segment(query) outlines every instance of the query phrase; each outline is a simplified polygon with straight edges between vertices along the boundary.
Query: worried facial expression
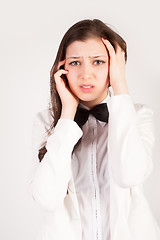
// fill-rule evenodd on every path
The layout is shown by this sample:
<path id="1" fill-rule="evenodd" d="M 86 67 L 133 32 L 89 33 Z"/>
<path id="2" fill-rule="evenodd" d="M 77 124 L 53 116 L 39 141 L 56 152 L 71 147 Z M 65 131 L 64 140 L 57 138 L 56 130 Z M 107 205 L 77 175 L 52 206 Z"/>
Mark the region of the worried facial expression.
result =
<path id="1" fill-rule="evenodd" d="M 85 41 L 75 41 L 68 46 L 66 50 L 66 56 L 65 69 L 69 71 L 67 75 L 68 83 L 70 88 L 74 95 L 78 97 L 81 103 L 89 107 L 92 107 L 98 104 L 105 99 L 108 93 L 107 91 L 107 87 L 109 83 L 108 76 L 109 70 L 108 72 L 109 66 L 109 59 L 107 51 L 105 46 L 100 38 L 90 38 Z"/>

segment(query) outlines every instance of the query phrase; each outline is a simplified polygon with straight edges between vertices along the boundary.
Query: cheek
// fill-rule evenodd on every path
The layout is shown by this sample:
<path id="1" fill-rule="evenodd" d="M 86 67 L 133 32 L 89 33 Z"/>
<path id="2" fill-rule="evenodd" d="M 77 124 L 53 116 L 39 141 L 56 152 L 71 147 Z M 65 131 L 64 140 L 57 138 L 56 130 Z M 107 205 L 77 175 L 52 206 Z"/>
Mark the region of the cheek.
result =
<path id="1" fill-rule="evenodd" d="M 69 71 L 67 75 L 66 74 L 69 84 L 73 84 L 71 83 L 75 82 L 76 78 L 76 74 L 77 75 L 75 71 L 71 70 L 68 68 L 66 69 Z"/>
<path id="2" fill-rule="evenodd" d="M 67 76 L 66 74 L 69 84 L 72 83 L 73 75 L 71 72 L 68 72 Z"/>
<path id="3" fill-rule="evenodd" d="M 102 87 L 108 86 L 109 78 L 109 73 L 107 68 L 107 72 L 106 69 L 102 71 L 99 71 L 99 73 L 96 73 L 99 75 L 97 77 L 101 83 L 101 87 L 104 88 Z"/>
<path id="4" fill-rule="evenodd" d="M 73 74 L 69 72 L 67 75 L 68 83 L 70 88 L 73 89 L 75 86 L 75 78 Z"/>
<path id="5" fill-rule="evenodd" d="M 108 78 L 109 70 L 108 72 L 108 67 L 104 69 L 100 69 L 102 70 L 98 72 L 97 73 L 100 79 L 107 80 Z"/>

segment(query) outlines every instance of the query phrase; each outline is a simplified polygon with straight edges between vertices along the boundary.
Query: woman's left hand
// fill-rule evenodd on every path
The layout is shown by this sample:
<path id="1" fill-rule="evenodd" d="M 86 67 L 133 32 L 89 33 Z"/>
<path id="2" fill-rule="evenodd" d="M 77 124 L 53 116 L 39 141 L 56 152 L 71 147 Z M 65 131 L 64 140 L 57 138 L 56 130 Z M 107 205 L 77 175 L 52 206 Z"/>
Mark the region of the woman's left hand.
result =
<path id="1" fill-rule="evenodd" d="M 110 84 L 113 89 L 114 95 L 125 94 L 129 94 L 128 86 L 127 85 L 126 78 L 125 73 L 126 75 L 125 68 L 126 64 L 125 63 L 125 53 L 117 43 L 117 47 L 116 52 L 110 42 L 106 39 L 101 38 L 106 48 L 110 58 L 109 67 Z"/>

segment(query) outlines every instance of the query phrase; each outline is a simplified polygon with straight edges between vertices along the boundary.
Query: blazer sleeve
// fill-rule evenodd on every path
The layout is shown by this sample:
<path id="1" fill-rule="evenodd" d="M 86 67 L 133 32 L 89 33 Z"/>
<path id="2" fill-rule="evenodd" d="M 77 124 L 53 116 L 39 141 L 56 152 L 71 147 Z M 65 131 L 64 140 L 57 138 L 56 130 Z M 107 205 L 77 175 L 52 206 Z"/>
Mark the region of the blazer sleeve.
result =
<path id="1" fill-rule="evenodd" d="M 152 156 L 152 152 L 154 144 L 155 139 L 154 139 L 153 116 L 153 112 L 151 108 L 144 104 L 133 104 L 130 94 L 121 94 L 119 95 L 112 96 L 108 104 L 109 113 L 108 144 L 108 150 L 110 165 L 110 169 L 114 179 L 121 187 L 131 187 L 135 185 L 140 184 L 144 182 L 151 172 L 153 167 Z"/>
<path id="2" fill-rule="evenodd" d="M 71 157 L 73 148 L 82 135 L 82 131 L 79 127 L 73 120 L 65 119 L 59 119 L 57 124 L 54 129 L 51 135 L 47 137 L 44 124 L 40 115 L 38 114 L 33 125 L 33 133 L 32 137 L 33 149 L 33 153 L 34 161 L 38 162 L 38 149 L 44 145 L 46 146 L 47 151 L 42 161 L 35 165 L 35 170 L 30 180 L 28 189 L 29 193 L 32 197 L 43 209 L 52 211 L 56 210 L 58 206 L 62 204 L 67 193 L 68 185 L 71 178 Z"/>

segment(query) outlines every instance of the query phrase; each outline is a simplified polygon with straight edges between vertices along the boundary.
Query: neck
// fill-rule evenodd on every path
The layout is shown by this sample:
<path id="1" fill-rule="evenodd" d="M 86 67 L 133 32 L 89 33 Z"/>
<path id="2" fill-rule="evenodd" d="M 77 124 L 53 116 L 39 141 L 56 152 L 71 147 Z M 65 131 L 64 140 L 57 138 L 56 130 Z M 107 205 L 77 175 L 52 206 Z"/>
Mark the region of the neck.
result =
<path id="1" fill-rule="evenodd" d="M 100 99 L 96 99 L 91 101 L 86 101 L 80 100 L 79 102 L 83 105 L 91 109 L 92 108 L 99 104 L 108 96 L 108 91 L 107 94 L 101 98 Z"/>

